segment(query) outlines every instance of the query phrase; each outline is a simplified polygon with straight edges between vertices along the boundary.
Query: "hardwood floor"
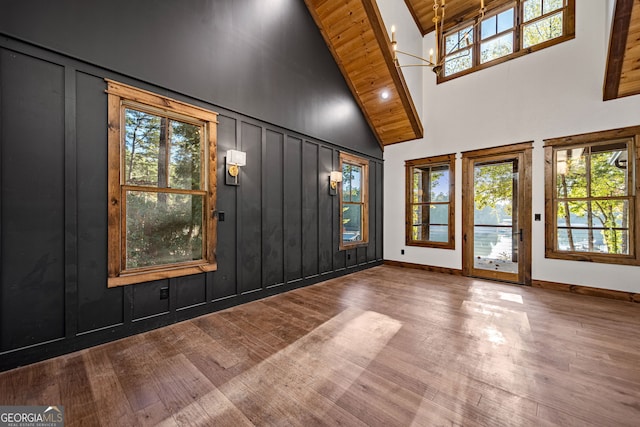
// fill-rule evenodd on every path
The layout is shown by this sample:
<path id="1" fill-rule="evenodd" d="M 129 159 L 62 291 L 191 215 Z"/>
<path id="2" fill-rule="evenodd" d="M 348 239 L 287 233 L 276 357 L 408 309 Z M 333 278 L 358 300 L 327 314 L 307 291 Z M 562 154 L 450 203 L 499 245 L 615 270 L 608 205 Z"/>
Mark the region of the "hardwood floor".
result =
<path id="1" fill-rule="evenodd" d="M 640 305 L 632 303 L 503 284 L 399 267 L 381 266 L 333 280 L 0 374 L 0 405 L 64 405 L 67 426 L 204 425 L 239 426 L 245 425 L 496 426 L 636 426 L 640 424 Z"/>

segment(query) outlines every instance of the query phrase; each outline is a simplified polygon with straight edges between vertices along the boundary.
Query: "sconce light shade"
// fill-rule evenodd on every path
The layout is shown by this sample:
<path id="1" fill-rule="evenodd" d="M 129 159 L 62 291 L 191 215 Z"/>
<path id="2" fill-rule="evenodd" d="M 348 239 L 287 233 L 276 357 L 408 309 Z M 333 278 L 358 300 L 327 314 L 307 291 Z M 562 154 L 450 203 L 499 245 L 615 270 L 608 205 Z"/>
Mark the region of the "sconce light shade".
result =
<path id="1" fill-rule="evenodd" d="M 329 179 L 330 183 L 329 188 L 329 194 L 333 196 L 337 195 L 338 189 L 338 183 L 342 182 L 343 179 L 342 172 L 338 171 L 331 171 L 330 174 Z"/>
<path id="2" fill-rule="evenodd" d="M 342 172 L 338 171 L 331 171 L 330 176 L 332 182 L 337 182 L 335 183 L 342 182 L 343 179 Z"/>
<path id="3" fill-rule="evenodd" d="M 227 164 L 233 164 L 237 166 L 245 166 L 246 164 L 246 152 L 244 152 L 236 150 L 229 150 L 228 149 L 226 158 L 227 160 Z"/>
<path id="4" fill-rule="evenodd" d="M 225 162 L 227 171 L 225 183 L 228 185 L 239 185 L 239 181 L 238 177 L 239 173 L 239 167 L 246 165 L 246 153 L 241 151 L 233 150 L 228 150 L 227 153 Z"/>

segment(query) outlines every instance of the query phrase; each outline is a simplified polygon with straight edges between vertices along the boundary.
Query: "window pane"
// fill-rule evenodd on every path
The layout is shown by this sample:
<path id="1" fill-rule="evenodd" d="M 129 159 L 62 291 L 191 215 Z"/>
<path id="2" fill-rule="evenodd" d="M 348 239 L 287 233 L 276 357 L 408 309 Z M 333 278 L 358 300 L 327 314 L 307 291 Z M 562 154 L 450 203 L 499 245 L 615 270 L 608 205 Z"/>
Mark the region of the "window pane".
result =
<path id="1" fill-rule="evenodd" d="M 564 0 L 544 0 L 543 10 L 543 14 L 546 14 L 554 11 L 563 7 L 563 4 Z"/>
<path id="2" fill-rule="evenodd" d="M 481 26 L 481 41 L 496 34 L 496 30 L 497 16 L 493 16 L 482 21 Z"/>
<path id="3" fill-rule="evenodd" d="M 431 188 L 430 201 L 435 202 L 448 202 L 449 200 L 450 179 L 449 168 L 448 166 L 439 166 L 431 169 L 430 180 Z"/>
<path id="4" fill-rule="evenodd" d="M 471 26 L 462 29 L 450 34 L 445 37 L 445 55 L 448 55 L 454 52 L 467 47 L 473 44 L 473 27 Z"/>
<path id="5" fill-rule="evenodd" d="M 557 196 L 561 198 L 572 198 L 587 197 L 586 162 L 586 151 L 583 147 L 565 150 L 556 150 L 556 164 Z"/>
<path id="6" fill-rule="evenodd" d="M 429 225 L 447 225 L 449 217 L 449 208 L 448 204 L 440 204 L 436 205 L 430 205 L 429 214 L 430 212 Z"/>
<path id="7" fill-rule="evenodd" d="M 589 245 L 589 234 L 588 229 L 579 228 L 577 229 L 558 229 L 558 234 L 557 238 L 558 242 L 558 250 L 577 252 L 590 252 Z"/>
<path id="8" fill-rule="evenodd" d="M 477 225 L 514 225 L 513 211 L 514 189 L 514 178 L 518 179 L 514 172 L 514 163 L 510 161 L 506 162 L 482 165 L 476 165 L 474 169 L 474 223 Z"/>
<path id="9" fill-rule="evenodd" d="M 513 33 L 509 32 L 502 36 L 493 39 L 487 42 L 482 43 L 481 46 L 480 59 L 481 63 L 485 63 L 512 53 L 513 51 Z"/>
<path id="10" fill-rule="evenodd" d="M 362 239 L 362 206 L 359 204 L 344 203 L 343 208 L 343 243 L 346 244 L 361 241 Z"/>
<path id="11" fill-rule="evenodd" d="M 128 269 L 199 260 L 203 258 L 203 196 L 197 195 L 128 191 L 126 197 L 126 268 Z"/>
<path id="12" fill-rule="evenodd" d="M 592 223 L 593 227 L 604 228 L 628 228 L 629 224 L 629 213 L 628 202 L 625 200 L 596 200 L 591 202 L 592 216 Z"/>
<path id="13" fill-rule="evenodd" d="M 498 15 L 497 26 L 497 34 L 502 32 L 510 29 L 514 27 L 514 9 L 512 8 L 503 12 Z"/>
<path id="14" fill-rule="evenodd" d="M 125 118 L 124 167 L 125 172 L 124 179 L 125 183 L 129 185 L 158 186 L 159 181 L 158 174 L 159 165 L 162 170 L 164 163 L 159 155 L 160 145 L 161 126 L 166 124 L 166 119 L 147 113 L 130 109 L 125 109 Z"/>
<path id="15" fill-rule="evenodd" d="M 627 162 L 628 156 L 625 143 L 619 143 L 606 146 L 591 146 L 591 197 L 605 197 L 626 196 L 628 193 L 627 174 Z"/>
<path id="16" fill-rule="evenodd" d="M 444 75 L 448 76 L 465 70 L 471 68 L 472 62 L 472 49 L 465 49 L 453 55 L 447 57 L 445 61 L 444 70 Z"/>
<path id="17" fill-rule="evenodd" d="M 345 164 L 343 167 L 343 201 L 360 202 L 362 197 L 361 193 L 362 183 L 362 167 L 354 165 Z"/>
<path id="18" fill-rule="evenodd" d="M 582 227 L 586 228 L 589 227 L 587 212 L 588 206 L 586 202 L 559 202 L 557 205 L 557 225 L 560 227 Z"/>
<path id="19" fill-rule="evenodd" d="M 524 15 L 524 22 L 527 22 L 542 15 L 542 0 L 525 0 L 523 5 Z"/>
<path id="20" fill-rule="evenodd" d="M 625 255 L 629 254 L 629 230 L 615 230 L 585 229 L 577 228 L 575 229 L 558 229 L 558 250 L 567 251 Z"/>
<path id="21" fill-rule="evenodd" d="M 449 207 L 447 204 L 441 205 L 435 205 L 425 204 L 423 205 L 412 206 L 411 211 L 412 239 L 416 241 L 448 242 L 448 231 Z"/>
<path id="22" fill-rule="evenodd" d="M 527 25 L 523 26 L 523 47 L 525 48 L 562 36 L 563 30 L 563 16 L 562 12 Z"/>
<path id="23" fill-rule="evenodd" d="M 448 230 L 448 226 L 429 226 L 429 233 L 428 240 L 434 242 L 449 242 Z"/>
<path id="24" fill-rule="evenodd" d="M 413 168 L 412 193 L 412 203 L 419 203 L 427 201 L 425 196 L 424 189 L 424 181 L 428 175 L 428 169 L 424 170 L 417 168 Z"/>
<path id="25" fill-rule="evenodd" d="M 514 273 L 518 271 L 517 256 L 517 245 L 513 244 L 513 236 L 511 227 L 484 227 L 474 226 L 474 268 L 479 269 L 509 272 Z"/>
<path id="26" fill-rule="evenodd" d="M 170 170 L 170 187 L 180 189 L 201 189 L 201 126 L 175 121 L 170 122 L 171 128 L 171 157 L 169 166 Z"/>

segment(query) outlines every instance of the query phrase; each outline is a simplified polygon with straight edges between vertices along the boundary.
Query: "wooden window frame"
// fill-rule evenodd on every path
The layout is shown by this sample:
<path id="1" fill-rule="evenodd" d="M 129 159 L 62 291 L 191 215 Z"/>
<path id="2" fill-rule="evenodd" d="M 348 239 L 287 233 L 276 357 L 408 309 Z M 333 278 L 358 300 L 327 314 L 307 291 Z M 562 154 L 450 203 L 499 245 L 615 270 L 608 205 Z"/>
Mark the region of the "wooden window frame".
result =
<path id="1" fill-rule="evenodd" d="M 480 64 L 480 31 L 479 18 L 476 10 L 470 12 L 459 20 L 448 25 L 437 31 L 444 31 L 445 38 L 449 34 L 465 26 L 474 25 L 473 55 L 471 67 L 448 76 L 444 76 L 444 70 L 437 78 L 437 84 L 441 83 L 484 69 L 497 65 L 502 63 L 561 43 L 575 38 L 575 0 L 565 0 L 565 7 L 523 23 L 524 16 L 523 7 L 524 0 L 508 0 L 492 6 L 485 14 L 485 19 L 489 18 L 504 11 L 513 5 L 514 9 L 514 51 L 513 53 Z M 522 47 L 523 39 L 522 34 L 524 26 L 559 12 L 563 12 L 563 35 L 526 48 Z M 440 39 L 439 32 L 436 36 L 436 40 Z"/>
<path id="2" fill-rule="evenodd" d="M 340 239 L 339 250 L 346 250 L 370 244 L 369 243 L 369 161 L 361 157 L 346 153 L 340 151 L 339 156 L 339 169 L 342 173 L 344 163 L 361 167 L 362 169 L 362 179 L 361 186 L 362 186 L 361 203 L 362 209 L 361 218 L 362 240 L 354 242 L 345 243 L 343 239 L 342 229 L 343 223 L 343 206 L 344 206 L 342 185 L 339 185 L 339 190 L 338 195 L 340 199 L 339 208 L 339 221 Z"/>
<path id="3" fill-rule="evenodd" d="M 192 105 L 107 79 L 108 108 L 108 271 L 107 286 L 113 287 L 170 278 L 216 270 L 217 219 L 214 214 L 216 205 L 216 179 L 217 113 Z M 124 192 L 131 187 L 124 184 L 123 149 L 124 140 L 124 108 L 138 109 L 155 114 L 160 114 L 182 121 L 188 120 L 202 124 L 205 129 L 203 162 L 208 166 L 201 171 L 205 175 L 203 221 L 204 221 L 203 256 L 201 260 L 142 268 L 128 271 L 125 269 L 124 258 L 126 206 Z M 179 193 L 188 193 L 194 190 L 180 190 Z M 163 192 L 176 192 L 169 189 L 163 189 Z"/>
<path id="4" fill-rule="evenodd" d="M 405 180 L 406 186 L 405 209 L 405 244 L 408 246 L 414 246 L 445 249 L 455 249 L 455 164 L 456 154 L 450 154 L 423 158 L 410 160 L 405 161 Z M 412 215 L 412 209 L 413 205 L 431 205 L 435 202 L 431 202 L 413 203 L 413 190 L 412 185 L 413 169 L 420 166 L 429 167 L 446 166 L 449 168 L 449 202 L 436 202 L 436 204 L 448 205 L 449 209 L 448 222 L 448 242 L 440 242 L 425 240 L 416 240 L 412 239 L 413 234 Z"/>
<path id="5" fill-rule="evenodd" d="M 640 213 L 640 168 L 640 126 L 630 127 L 544 140 L 545 160 L 545 258 L 627 265 L 640 265 L 640 231 L 637 224 Z M 629 198 L 629 242 L 631 247 L 628 255 L 612 254 L 605 254 L 590 252 L 565 251 L 557 249 L 557 232 L 556 191 L 557 187 L 556 176 L 555 151 L 575 147 L 581 147 L 597 145 L 628 139 L 630 157 L 634 162 L 633 169 L 628 170 L 631 179 L 628 184 L 629 194 L 624 197 L 615 197 L 616 199 Z M 585 199 L 594 199 L 587 195 Z"/>

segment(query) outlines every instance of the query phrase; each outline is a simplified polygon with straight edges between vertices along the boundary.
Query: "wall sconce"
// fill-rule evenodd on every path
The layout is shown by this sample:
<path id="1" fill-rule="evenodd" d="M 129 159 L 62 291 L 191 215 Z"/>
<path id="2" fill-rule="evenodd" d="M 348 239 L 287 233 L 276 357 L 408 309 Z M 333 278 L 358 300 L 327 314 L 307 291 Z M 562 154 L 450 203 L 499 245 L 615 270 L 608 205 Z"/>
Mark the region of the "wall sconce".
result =
<path id="1" fill-rule="evenodd" d="M 235 150 L 228 150 L 225 161 L 227 173 L 225 183 L 228 185 L 239 185 L 238 174 L 239 176 L 239 167 L 246 165 L 246 152 L 239 151 Z"/>
<path id="2" fill-rule="evenodd" d="M 343 179 L 342 172 L 338 171 L 331 171 L 329 178 L 330 183 L 329 188 L 329 194 L 333 196 L 337 195 L 338 191 L 338 183 L 342 182 Z"/>

